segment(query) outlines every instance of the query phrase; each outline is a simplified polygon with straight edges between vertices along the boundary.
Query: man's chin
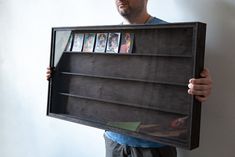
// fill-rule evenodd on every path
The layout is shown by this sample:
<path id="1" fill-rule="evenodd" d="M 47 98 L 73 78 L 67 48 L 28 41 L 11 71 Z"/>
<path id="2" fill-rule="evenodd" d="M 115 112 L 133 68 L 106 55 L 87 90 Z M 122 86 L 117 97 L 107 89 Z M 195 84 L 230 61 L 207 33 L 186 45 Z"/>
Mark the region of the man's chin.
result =
<path id="1" fill-rule="evenodd" d="M 129 13 L 129 10 L 120 9 L 119 11 L 120 15 L 125 17 L 129 15 L 130 11 Z"/>

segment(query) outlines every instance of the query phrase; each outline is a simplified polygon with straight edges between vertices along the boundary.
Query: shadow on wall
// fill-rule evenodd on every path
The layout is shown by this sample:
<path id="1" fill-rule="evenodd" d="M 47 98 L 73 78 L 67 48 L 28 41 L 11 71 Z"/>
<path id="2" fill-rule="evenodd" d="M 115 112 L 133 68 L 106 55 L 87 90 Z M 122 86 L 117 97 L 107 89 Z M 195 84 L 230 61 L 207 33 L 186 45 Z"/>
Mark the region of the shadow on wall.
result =
<path id="1" fill-rule="evenodd" d="M 231 156 L 233 153 L 233 147 L 231 138 L 235 134 L 229 134 L 235 127 L 227 124 L 233 123 L 234 115 L 235 88 L 234 84 L 235 74 L 234 75 L 235 68 L 235 64 L 234 60 L 235 56 L 235 0 L 198 0 L 200 1 L 177 0 L 177 6 L 179 10 L 181 10 L 183 18 L 188 21 L 193 19 L 207 23 L 206 59 L 206 66 L 210 68 L 213 80 L 213 88 L 211 97 L 209 98 L 208 105 L 203 106 L 204 114 L 202 117 L 202 127 L 200 148 L 192 152 L 180 150 L 179 154 L 181 157 L 188 156 L 186 157 L 203 156 L 207 157 L 212 156 Z M 218 128 L 219 125 L 222 128 Z"/>
<path id="2" fill-rule="evenodd" d="M 219 40 L 221 39 L 222 43 L 227 40 L 222 40 L 221 37 L 223 38 L 227 36 L 225 35 L 230 35 L 230 36 L 235 34 L 235 29 L 234 31 L 235 25 L 235 1 L 228 2 L 220 0 L 215 1 L 213 0 L 192 1 L 182 0 L 177 0 L 177 5 L 183 13 L 182 16 L 186 16 L 184 17 L 186 18 L 190 17 L 191 19 L 193 18 L 197 20 L 208 23 L 208 33 L 209 37 L 217 37 L 218 41 Z M 231 39 L 226 45 L 234 46 L 232 43 Z M 235 36 L 232 37 L 235 38 Z"/>
<path id="3" fill-rule="evenodd" d="M 182 16 L 186 18 L 195 19 L 207 23 L 207 30 L 206 53 L 206 66 L 208 66 L 213 75 L 214 83 L 223 83 L 223 85 L 218 86 L 216 90 L 231 89 L 231 82 L 235 79 L 229 71 L 235 71 L 234 59 L 235 55 L 235 22 L 235 1 L 230 0 L 201 0 L 197 1 L 177 0 L 177 5 L 182 12 Z"/>

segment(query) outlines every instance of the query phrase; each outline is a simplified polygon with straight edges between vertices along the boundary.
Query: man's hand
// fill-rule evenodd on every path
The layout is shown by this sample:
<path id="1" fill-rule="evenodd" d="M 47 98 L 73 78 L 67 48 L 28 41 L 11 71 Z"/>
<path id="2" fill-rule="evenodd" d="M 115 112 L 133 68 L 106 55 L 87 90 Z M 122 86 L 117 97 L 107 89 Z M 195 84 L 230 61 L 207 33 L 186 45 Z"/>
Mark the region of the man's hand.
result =
<path id="1" fill-rule="evenodd" d="M 189 87 L 188 93 L 192 95 L 195 95 L 195 98 L 201 102 L 202 102 L 206 101 L 209 96 L 211 92 L 212 85 L 212 81 L 209 70 L 206 67 L 200 74 L 200 76 L 203 78 L 195 79 L 193 78 L 189 80 L 188 88 Z"/>
<path id="2" fill-rule="evenodd" d="M 53 68 L 49 67 L 48 68 L 47 66 L 46 79 L 49 80 L 51 78 L 52 74 L 53 69 L 52 71 Z"/>

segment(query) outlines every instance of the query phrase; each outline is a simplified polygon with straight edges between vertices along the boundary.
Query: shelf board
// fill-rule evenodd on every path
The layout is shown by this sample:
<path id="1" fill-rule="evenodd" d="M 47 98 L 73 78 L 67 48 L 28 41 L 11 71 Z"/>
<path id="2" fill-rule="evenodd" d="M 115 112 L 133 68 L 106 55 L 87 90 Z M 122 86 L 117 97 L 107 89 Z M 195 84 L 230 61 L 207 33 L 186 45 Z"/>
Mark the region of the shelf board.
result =
<path id="1" fill-rule="evenodd" d="M 188 114 L 183 114 L 179 112 L 174 111 L 174 112 L 170 110 L 165 109 L 161 109 L 157 107 L 151 106 L 149 106 L 145 107 L 138 104 L 129 103 L 117 101 L 113 101 L 105 99 L 95 98 L 94 97 L 82 96 L 77 94 L 73 94 L 61 92 L 59 94 L 63 96 L 72 97 L 73 97 L 81 99 L 86 99 L 88 100 L 101 102 L 106 103 L 116 104 L 124 106 L 128 106 L 138 108 L 149 110 L 152 110 L 160 112 L 170 113 L 186 116 L 188 116 Z"/>
<path id="2" fill-rule="evenodd" d="M 147 57 L 165 57 L 180 58 L 193 58 L 193 56 L 191 55 L 175 55 L 159 54 L 155 54 L 148 52 L 141 54 L 143 53 L 109 53 L 103 52 L 105 53 L 97 52 L 86 52 L 70 51 L 64 51 L 65 54 L 76 54 L 80 55 L 78 54 L 82 55 L 86 54 L 87 55 L 111 55 L 126 56 L 132 56 Z"/>
<path id="3" fill-rule="evenodd" d="M 139 82 L 146 83 L 155 84 L 159 84 L 173 86 L 179 86 L 186 87 L 189 85 L 182 83 L 177 83 L 165 82 L 155 81 L 151 81 L 140 79 L 124 78 L 120 77 L 104 76 L 97 75 L 83 74 L 79 73 L 65 72 L 60 72 L 61 74 L 66 75 L 71 75 L 85 77 L 89 77 L 103 79 L 110 79 L 124 81 L 130 81 Z"/>

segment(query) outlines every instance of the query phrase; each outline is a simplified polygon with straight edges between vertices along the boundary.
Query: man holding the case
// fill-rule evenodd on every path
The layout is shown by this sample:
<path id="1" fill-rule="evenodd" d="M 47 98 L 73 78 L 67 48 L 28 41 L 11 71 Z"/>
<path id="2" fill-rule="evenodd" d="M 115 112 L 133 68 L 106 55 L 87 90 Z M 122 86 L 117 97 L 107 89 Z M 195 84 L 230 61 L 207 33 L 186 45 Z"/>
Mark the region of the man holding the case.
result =
<path id="1" fill-rule="evenodd" d="M 145 140 L 113 132 L 107 130 L 104 135 L 106 148 L 106 157 L 176 157 L 177 155 L 176 148 Z M 148 0 L 115 0 L 116 6 L 118 11 L 123 18 L 124 19 L 123 24 L 158 24 L 167 23 L 167 22 L 152 16 L 147 12 L 147 6 Z M 212 80 L 208 69 L 204 69 L 201 73 L 201 78 L 197 79 L 193 78 L 189 80 L 188 88 L 188 94 L 195 95 L 196 99 L 202 102 L 206 101 L 211 91 L 212 84 Z M 48 68 L 47 73 L 47 79 L 51 78 L 51 68 Z"/>

